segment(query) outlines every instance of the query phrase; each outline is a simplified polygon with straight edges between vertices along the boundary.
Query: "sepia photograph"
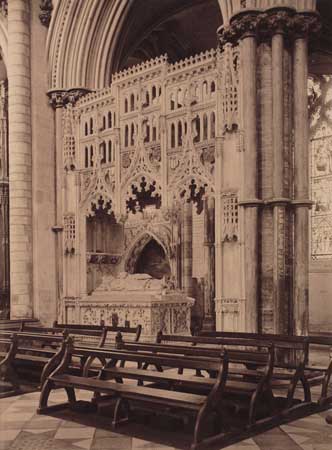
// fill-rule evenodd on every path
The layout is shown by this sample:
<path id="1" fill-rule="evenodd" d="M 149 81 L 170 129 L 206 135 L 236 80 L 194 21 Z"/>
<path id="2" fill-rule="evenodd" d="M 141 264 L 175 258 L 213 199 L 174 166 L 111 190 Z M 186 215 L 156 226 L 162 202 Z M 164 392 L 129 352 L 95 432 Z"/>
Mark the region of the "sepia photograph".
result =
<path id="1" fill-rule="evenodd" d="M 0 450 L 332 450 L 332 0 L 0 0 Z"/>

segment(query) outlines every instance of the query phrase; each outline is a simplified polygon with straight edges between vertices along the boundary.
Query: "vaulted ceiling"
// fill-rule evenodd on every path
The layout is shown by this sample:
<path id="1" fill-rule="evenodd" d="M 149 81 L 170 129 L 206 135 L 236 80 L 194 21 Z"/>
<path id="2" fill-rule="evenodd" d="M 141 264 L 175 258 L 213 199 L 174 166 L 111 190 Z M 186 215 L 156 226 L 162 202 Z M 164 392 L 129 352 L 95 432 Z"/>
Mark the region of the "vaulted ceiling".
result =
<path id="1" fill-rule="evenodd" d="M 217 0 L 165 0 L 161 1 L 151 0 L 136 0 L 129 11 L 118 48 L 116 58 L 119 63 L 119 70 L 166 53 L 168 54 L 169 60 L 173 62 L 217 46 L 216 30 L 223 23 L 219 5 Z"/>

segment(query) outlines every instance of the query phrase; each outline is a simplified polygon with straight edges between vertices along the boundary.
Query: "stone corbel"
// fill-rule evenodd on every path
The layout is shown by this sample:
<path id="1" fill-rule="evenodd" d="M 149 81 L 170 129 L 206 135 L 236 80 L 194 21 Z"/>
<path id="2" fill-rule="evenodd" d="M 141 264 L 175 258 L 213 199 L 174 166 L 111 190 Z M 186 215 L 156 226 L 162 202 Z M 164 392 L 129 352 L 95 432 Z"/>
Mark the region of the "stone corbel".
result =
<path id="1" fill-rule="evenodd" d="M 66 101 L 72 105 L 73 106 L 75 106 L 76 102 L 82 97 L 92 92 L 92 90 L 84 87 L 75 87 L 67 90 Z"/>
<path id="2" fill-rule="evenodd" d="M 59 225 L 55 225 L 53 226 L 52 227 L 52 231 L 57 234 L 63 231 L 63 226 Z"/>
<path id="3" fill-rule="evenodd" d="M 89 93 L 92 92 L 90 89 L 82 87 L 76 87 L 69 89 L 62 89 L 58 88 L 54 89 L 48 91 L 47 94 L 49 98 L 50 105 L 55 109 L 59 108 L 63 108 L 66 104 L 70 103 L 73 107 L 80 98 Z"/>
<path id="4" fill-rule="evenodd" d="M 54 109 L 63 108 L 65 104 L 67 91 L 64 89 L 52 89 L 47 92 L 47 94 L 49 98 L 49 102 L 50 104 Z"/>
<path id="5" fill-rule="evenodd" d="M 8 13 L 8 0 L 1 0 L 0 3 L 0 13 L 5 17 L 7 17 Z"/>
<path id="6" fill-rule="evenodd" d="M 39 5 L 41 11 L 39 15 L 39 18 L 43 26 L 47 27 L 48 29 L 51 19 L 53 7 L 52 0 L 41 0 L 40 5 L 40 7 Z"/>

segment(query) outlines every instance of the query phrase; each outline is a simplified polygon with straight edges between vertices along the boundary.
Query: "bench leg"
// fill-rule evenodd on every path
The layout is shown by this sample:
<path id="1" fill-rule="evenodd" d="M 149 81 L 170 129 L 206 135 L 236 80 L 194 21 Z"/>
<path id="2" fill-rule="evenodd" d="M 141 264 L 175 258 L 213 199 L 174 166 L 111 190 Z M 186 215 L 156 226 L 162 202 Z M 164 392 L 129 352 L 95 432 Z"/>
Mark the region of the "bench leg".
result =
<path id="1" fill-rule="evenodd" d="M 70 387 L 64 387 L 65 391 L 66 391 L 69 403 L 72 404 L 76 402 L 76 396 L 74 388 Z"/>
<path id="2" fill-rule="evenodd" d="M 126 423 L 129 421 L 129 414 L 130 410 L 129 403 L 128 401 L 120 397 L 117 400 L 115 407 L 112 425 L 114 428 L 118 426 L 117 425 L 121 424 Z"/>
<path id="3" fill-rule="evenodd" d="M 256 421 L 257 409 L 259 401 L 263 403 L 267 403 L 269 406 L 269 411 L 273 412 L 274 408 L 274 398 L 272 389 L 269 387 L 264 388 L 266 389 L 256 391 L 253 395 L 250 401 L 249 412 L 248 428 L 250 428 L 254 425 Z"/>
<path id="4" fill-rule="evenodd" d="M 48 407 L 48 400 L 50 393 L 55 386 L 53 382 L 49 380 L 47 380 L 43 385 L 41 392 L 39 403 L 39 408 L 38 406 L 37 412 L 40 413 Z"/>
<path id="5" fill-rule="evenodd" d="M 221 418 L 217 411 L 211 411 L 210 407 L 206 404 L 202 406 L 197 415 L 195 426 L 194 433 L 193 441 L 191 446 L 191 450 L 195 450 L 200 444 L 203 439 L 204 427 L 206 419 L 212 414 L 210 413 L 215 413 L 218 415 L 216 416 L 214 424 L 216 428 L 217 421 L 219 418 L 219 422 L 218 427 L 220 431 L 222 429 Z"/>
<path id="6" fill-rule="evenodd" d="M 289 387 L 287 395 L 286 410 L 287 411 L 288 410 L 292 407 L 296 388 L 299 382 L 302 384 L 304 399 L 303 398 L 304 403 L 310 403 L 311 401 L 311 394 L 310 387 L 307 380 L 306 379 L 303 375 L 295 374 L 293 379 Z"/>

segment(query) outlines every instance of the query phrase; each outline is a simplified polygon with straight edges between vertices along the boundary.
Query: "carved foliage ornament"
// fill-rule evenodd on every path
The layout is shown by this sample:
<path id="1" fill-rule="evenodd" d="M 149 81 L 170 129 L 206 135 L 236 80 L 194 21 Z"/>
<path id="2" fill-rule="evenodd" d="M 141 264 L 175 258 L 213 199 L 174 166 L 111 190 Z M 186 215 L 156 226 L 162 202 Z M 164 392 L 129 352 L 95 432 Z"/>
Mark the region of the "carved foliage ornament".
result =
<path id="1" fill-rule="evenodd" d="M 283 8 L 277 9 L 275 8 L 269 12 L 264 13 L 250 12 L 237 16 L 227 28 L 221 27 L 219 30 L 219 42 L 222 49 L 226 43 L 235 44 L 238 40 L 250 35 L 265 39 L 272 36 L 276 32 L 281 32 L 293 38 L 301 36 L 306 37 L 310 35 L 315 35 L 321 28 L 321 23 L 318 14 L 300 14 L 289 8 Z"/>
<path id="2" fill-rule="evenodd" d="M 51 19 L 52 12 L 53 8 L 52 0 L 41 0 L 40 5 L 40 9 L 41 11 L 39 15 L 39 18 L 43 26 L 48 27 L 50 23 Z"/>
<path id="3" fill-rule="evenodd" d="M 112 201 L 110 200 L 105 201 L 103 197 L 100 194 L 100 196 L 96 203 L 95 202 L 91 202 L 91 212 L 90 217 L 97 217 L 101 218 L 104 216 L 109 216 L 113 217 L 115 222 L 114 212 L 112 210 Z"/>
<path id="4" fill-rule="evenodd" d="M 143 176 L 138 186 L 132 183 L 131 187 L 132 195 L 126 202 L 127 211 L 136 214 L 137 211 L 142 212 L 148 206 L 155 206 L 158 210 L 161 206 L 161 195 L 157 191 L 156 180 L 148 184 L 147 179 Z"/>
<path id="5" fill-rule="evenodd" d="M 197 209 L 197 213 L 200 214 L 203 210 L 204 205 L 203 203 L 203 199 L 206 191 L 207 185 L 208 184 L 201 185 L 199 188 L 194 179 L 192 179 L 189 185 L 188 189 L 184 189 L 180 194 L 181 198 L 185 198 L 187 191 L 188 193 L 187 198 L 187 202 L 191 202 L 195 204 Z"/>

